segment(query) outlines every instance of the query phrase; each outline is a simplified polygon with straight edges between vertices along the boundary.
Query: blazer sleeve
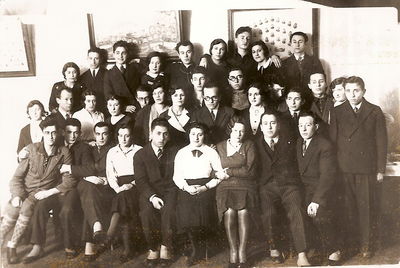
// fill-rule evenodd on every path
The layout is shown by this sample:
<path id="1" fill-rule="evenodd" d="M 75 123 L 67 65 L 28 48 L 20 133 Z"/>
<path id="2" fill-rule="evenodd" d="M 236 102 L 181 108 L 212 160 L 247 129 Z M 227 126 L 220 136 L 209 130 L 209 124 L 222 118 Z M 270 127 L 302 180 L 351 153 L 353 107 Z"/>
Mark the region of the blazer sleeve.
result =
<path id="1" fill-rule="evenodd" d="M 111 74 L 112 71 L 111 70 L 107 70 L 105 73 L 104 78 L 104 93 L 105 99 L 106 99 L 112 95 L 114 91 L 113 90 Z"/>
<path id="2" fill-rule="evenodd" d="M 23 128 L 22 128 L 20 132 L 18 145 L 17 149 L 17 153 L 18 153 L 26 146 L 31 143 L 32 143 L 30 135 L 30 129 L 29 125 L 28 125 Z"/>
<path id="3" fill-rule="evenodd" d="M 256 153 L 254 144 L 252 142 L 248 142 L 250 143 L 247 143 L 245 148 L 246 160 L 246 164 L 240 167 L 234 168 L 228 168 L 227 172 L 229 176 L 252 179 L 254 178 L 256 170 L 256 157 Z"/>
<path id="4" fill-rule="evenodd" d="M 77 182 L 76 178 L 73 177 L 72 174 L 66 173 L 64 173 L 60 176 L 62 176 L 62 180 L 61 183 L 55 188 L 57 189 L 62 193 L 68 192 L 70 190 L 76 186 Z M 70 152 L 67 148 L 63 148 L 66 150 L 63 150 L 63 159 L 62 164 L 71 165 L 72 163 L 72 156 Z"/>
<path id="5" fill-rule="evenodd" d="M 377 172 L 382 173 L 384 173 L 386 169 L 387 151 L 387 145 L 388 141 L 386 125 L 386 121 L 383 113 L 381 109 L 378 106 L 376 121 L 376 125 L 375 129 L 376 131 L 375 135 L 376 139 L 377 157 Z"/>
<path id="6" fill-rule="evenodd" d="M 24 185 L 25 185 L 24 180 L 29 168 L 29 158 L 26 158 L 21 161 L 17 167 L 17 168 L 9 184 L 12 198 L 16 197 L 17 196 L 22 198 L 26 196 L 28 194 L 26 193 Z"/>
<path id="7" fill-rule="evenodd" d="M 337 137 L 338 133 L 337 128 L 337 121 L 336 110 L 334 107 L 330 112 L 330 120 L 329 131 L 329 135 L 331 140 L 335 145 L 337 142 Z"/>
<path id="8" fill-rule="evenodd" d="M 156 194 L 156 192 L 151 185 L 149 181 L 150 180 L 149 175 L 146 168 L 146 162 L 144 158 L 144 149 L 139 150 L 134 156 L 133 163 L 134 167 L 135 177 L 136 184 L 140 193 L 148 200 L 152 195 Z"/>
<path id="9" fill-rule="evenodd" d="M 52 112 L 53 112 L 53 110 L 57 109 L 58 105 L 56 99 L 56 94 L 59 87 L 58 83 L 55 83 L 52 88 L 51 94 L 49 100 L 49 111 Z"/>

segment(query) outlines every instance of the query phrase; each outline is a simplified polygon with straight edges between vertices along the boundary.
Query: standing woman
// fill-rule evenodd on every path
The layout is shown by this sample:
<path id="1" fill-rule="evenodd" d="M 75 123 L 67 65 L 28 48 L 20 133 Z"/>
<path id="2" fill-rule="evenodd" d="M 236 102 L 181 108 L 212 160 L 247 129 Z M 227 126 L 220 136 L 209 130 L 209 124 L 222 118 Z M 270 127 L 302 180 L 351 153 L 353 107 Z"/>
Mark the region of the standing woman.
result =
<path id="1" fill-rule="evenodd" d="M 251 44 L 250 48 L 251 50 L 252 56 L 256 64 L 250 76 L 250 81 L 256 81 L 258 80 L 263 82 L 267 82 L 267 79 L 268 75 L 278 73 L 278 69 L 275 66 L 272 60 L 269 56 L 269 51 L 267 46 L 263 41 L 259 40 Z"/>
<path id="2" fill-rule="evenodd" d="M 119 96 L 117 96 L 112 95 L 107 98 L 107 108 L 110 115 L 105 121 L 107 124 L 111 126 L 110 131 L 110 132 L 113 136 L 113 141 L 111 142 L 115 144 L 118 143 L 118 135 L 117 130 L 121 127 L 119 126 L 125 125 L 129 126 L 131 129 L 133 126 L 132 117 L 126 115 L 122 113 L 125 109 L 124 103 L 122 98 Z"/>
<path id="3" fill-rule="evenodd" d="M 169 106 L 167 105 L 165 88 L 163 83 L 156 83 L 151 87 L 152 99 L 152 104 L 147 105 L 141 109 L 137 112 L 134 128 L 135 138 L 137 143 L 143 146 L 148 143 L 150 139 L 150 134 L 149 136 L 152 121 L 160 116 L 164 112 L 168 110 Z"/>
<path id="4" fill-rule="evenodd" d="M 218 153 L 210 147 L 204 144 L 206 126 L 200 123 L 194 122 L 188 127 L 190 144 L 179 150 L 175 158 L 174 171 L 173 179 L 175 183 L 180 190 L 178 194 L 177 207 L 178 230 L 187 233 L 192 243 L 193 250 L 187 264 L 190 266 L 202 261 L 206 256 L 206 241 L 209 231 L 216 227 L 217 220 L 214 188 L 224 179 L 228 178 L 228 175 L 223 171 Z"/>
<path id="5" fill-rule="evenodd" d="M 245 126 L 243 121 L 238 117 L 233 117 L 231 124 L 231 131 L 229 139 L 217 144 L 217 150 L 221 159 L 222 167 L 229 176 L 229 180 L 223 180 L 218 186 L 216 191 L 217 209 L 220 222 L 223 218 L 230 249 L 230 254 L 229 267 L 249 267 L 247 263 L 246 245 L 248 241 L 250 229 L 250 214 L 257 207 L 258 201 L 258 196 L 256 188 L 256 183 L 254 179 L 256 172 L 256 153 L 255 146 L 252 141 L 244 139 L 245 135 Z"/>
<path id="6" fill-rule="evenodd" d="M 171 100 L 172 106 L 166 111 L 159 116 L 162 118 L 166 118 L 170 126 L 169 130 L 171 143 L 172 143 L 181 148 L 185 146 L 189 143 L 187 132 L 188 124 L 190 120 L 190 114 L 186 108 L 186 100 L 187 92 L 183 88 L 179 88 L 173 87 L 169 92 Z"/>
<path id="7" fill-rule="evenodd" d="M 66 87 L 72 89 L 73 99 L 73 106 L 71 110 L 72 113 L 80 109 L 81 107 L 81 103 L 80 101 L 84 87 L 78 80 L 80 74 L 80 70 L 77 64 L 73 62 L 68 62 L 63 66 L 62 73 L 65 81 L 61 81 L 54 84 L 51 93 L 49 103 L 49 112 L 53 113 L 57 112 L 58 105 L 56 99 L 57 91 L 62 89 Z"/>
<path id="8" fill-rule="evenodd" d="M 106 165 L 106 172 L 108 184 L 115 191 L 116 195 L 113 197 L 111 210 L 112 216 L 109 228 L 107 232 L 107 236 L 110 241 L 114 238 L 117 228 L 119 222 L 122 226 L 122 234 L 124 249 L 123 254 L 119 257 L 122 264 L 133 257 L 132 241 L 130 241 L 131 235 L 131 228 L 138 225 L 138 214 L 139 210 L 138 203 L 138 194 L 135 181 L 133 165 L 133 160 L 135 153 L 143 147 L 133 144 L 132 129 L 127 125 L 121 125 L 118 130 L 118 145 L 110 149 L 107 154 Z"/>
<path id="9" fill-rule="evenodd" d="M 164 66 L 164 62 L 162 54 L 159 52 L 150 52 L 147 57 L 146 61 L 148 70 L 147 71 L 141 78 L 141 84 L 144 85 L 152 86 L 156 83 L 163 83 L 165 79 L 165 76 L 163 71 L 162 71 Z"/>

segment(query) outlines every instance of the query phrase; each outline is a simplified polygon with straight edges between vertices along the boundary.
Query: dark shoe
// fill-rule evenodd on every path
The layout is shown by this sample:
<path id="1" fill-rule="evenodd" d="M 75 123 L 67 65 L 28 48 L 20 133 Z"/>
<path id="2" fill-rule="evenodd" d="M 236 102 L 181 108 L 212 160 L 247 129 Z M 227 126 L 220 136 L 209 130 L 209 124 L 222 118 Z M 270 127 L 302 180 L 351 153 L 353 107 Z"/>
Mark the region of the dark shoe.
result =
<path id="1" fill-rule="evenodd" d="M 361 253 L 361 257 L 364 259 L 370 259 L 373 255 L 374 254 L 370 251 L 365 251 Z"/>
<path id="2" fill-rule="evenodd" d="M 93 237 L 93 239 L 96 244 L 100 244 L 105 242 L 106 240 L 107 242 L 107 236 L 106 232 L 102 231 L 96 231 L 98 232 L 94 232 Z"/>
<path id="3" fill-rule="evenodd" d="M 160 266 L 163 267 L 169 267 L 173 262 L 173 260 L 171 259 L 160 259 L 159 262 Z"/>
<path id="4" fill-rule="evenodd" d="M 28 264 L 33 262 L 41 258 L 44 254 L 43 249 L 38 255 L 32 256 L 25 256 L 22 261 L 24 265 L 25 264 Z"/>
<path id="5" fill-rule="evenodd" d="M 122 264 L 131 260 L 132 258 L 133 260 L 134 255 L 135 254 L 131 252 L 127 254 L 124 254 L 124 253 L 119 256 L 120 263 Z"/>
<path id="6" fill-rule="evenodd" d="M 157 266 L 158 262 L 159 259 L 147 259 L 146 257 L 145 266 L 150 268 L 155 267 Z"/>
<path id="7" fill-rule="evenodd" d="M 65 251 L 65 255 L 67 259 L 72 259 L 78 256 L 80 254 L 75 250 L 70 252 Z"/>
<path id="8" fill-rule="evenodd" d="M 328 266 L 341 266 L 341 261 L 339 260 L 337 261 L 328 259 Z"/>
<path id="9" fill-rule="evenodd" d="M 14 264 L 18 263 L 17 253 L 16 252 L 16 248 L 13 248 L 7 247 L 7 258 L 8 264 Z"/>
<path id="10" fill-rule="evenodd" d="M 284 261 L 282 254 L 278 255 L 280 256 L 271 256 L 271 259 L 273 263 L 278 264 L 282 264 Z"/>
<path id="11" fill-rule="evenodd" d="M 244 263 L 239 263 L 237 266 L 237 268 L 249 268 L 250 267 L 248 263 L 246 262 Z"/>
<path id="12" fill-rule="evenodd" d="M 95 261 L 97 257 L 97 254 L 86 255 L 86 253 L 83 258 L 83 261 L 89 263 Z"/>
<path id="13" fill-rule="evenodd" d="M 237 268 L 238 267 L 238 263 L 233 263 L 229 262 L 228 267 L 229 268 Z"/>

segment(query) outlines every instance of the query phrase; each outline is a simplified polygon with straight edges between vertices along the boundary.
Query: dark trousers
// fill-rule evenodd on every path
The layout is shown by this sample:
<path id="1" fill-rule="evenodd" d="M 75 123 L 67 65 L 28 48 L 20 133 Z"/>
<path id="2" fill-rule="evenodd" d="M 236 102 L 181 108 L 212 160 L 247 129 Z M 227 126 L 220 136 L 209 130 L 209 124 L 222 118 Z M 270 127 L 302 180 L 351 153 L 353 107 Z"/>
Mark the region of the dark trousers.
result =
<path id="1" fill-rule="evenodd" d="M 50 216 L 49 211 L 52 210 L 56 219 L 58 217 L 62 229 L 64 245 L 65 248 L 74 248 L 76 241 L 79 241 L 78 237 L 82 219 L 82 215 L 79 196 L 77 189 L 76 188 L 64 194 L 57 194 L 42 200 L 37 201 L 32 218 L 32 225 L 31 244 L 38 244 L 43 246 L 46 240 L 46 229 L 48 220 Z"/>
<path id="2" fill-rule="evenodd" d="M 377 234 L 372 231 L 376 228 L 376 211 L 377 213 L 376 194 L 377 185 L 376 174 L 355 174 L 343 173 L 345 193 L 346 219 L 347 221 L 345 226 L 347 227 L 346 238 L 346 246 L 349 250 L 359 248 L 364 251 L 372 250 L 372 243 L 373 237 Z"/>
<path id="3" fill-rule="evenodd" d="M 104 231 L 107 223 L 108 224 L 110 216 L 110 211 L 112 198 L 114 194 L 113 190 L 111 189 L 109 185 L 97 185 L 87 181 L 81 180 L 77 187 L 80 198 L 83 213 L 82 240 L 86 242 L 93 242 L 93 226 L 95 222 L 101 222 Z"/>
<path id="4" fill-rule="evenodd" d="M 158 195 L 164 202 L 164 206 L 159 210 L 155 209 L 152 204 L 147 197 L 140 196 L 139 204 L 140 206 L 140 215 L 142 226 L 145 236 L 148 247 L 153 250 L 158 250 L 158 246 L 161 244 L 166 246 L 168 248 L 172 248 L 172 237 L 174 232 L 176 228 L 176 201 L 177 193 L 175 188 L 166 190 L 163 195 Z"/>
<path id="5" fill-rule="evenodd" d="M 272 248 L 276 248 L 276 243 L 278 239 L 277 229 L 279 229 L 278 214 L 277 208 L 280 202 L 281 203 L 286 212 L 289 222 L 295 248 L 298 253 L 303 252 L 307 249 L 305 223 L 305 217 L 303 209 L 303 201 L 301 196 L 301 192 L 299 187 L 295 185 L 277 185 L 274 181 L 260 187 L 259 189 L 261 205 L 263 226 L 270 242 Z"/>

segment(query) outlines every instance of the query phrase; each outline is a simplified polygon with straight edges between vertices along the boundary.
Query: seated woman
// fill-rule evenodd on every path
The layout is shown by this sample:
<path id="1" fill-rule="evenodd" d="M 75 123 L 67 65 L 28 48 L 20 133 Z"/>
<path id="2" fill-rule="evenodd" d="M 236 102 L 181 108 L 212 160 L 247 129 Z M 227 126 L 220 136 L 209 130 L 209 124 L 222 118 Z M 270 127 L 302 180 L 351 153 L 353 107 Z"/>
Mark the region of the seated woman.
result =
<path id="1" fill-rule="evenodd" d="M 178 194 L 177 207 L 178 231 L 187 233 L 193 246 L 193 250 L 187 264 L 190 266 L 195 264 L 204 259 L 206 255 L 206 250 L 205 241 L 209 235 L 209 231 L 216 227 L 217 219 L 214 188 L 224 179 L 228 178 L 228 175 L 223 171 L 218 153 L 210 147 L 204 144 L 206 126 L 200 123 L 194 122 L 188 128 L 190 144 L 179 150 L 175 158 L 174 170 L 174 174 L 173 178 L 174 182 L 180 190 Z"/>
<path id="2" fill-rule="evenodd" d="M 149 104 L 142 108 L 137 114 L 134 127 L 135 138 L 135 142 L 140 145 L 143 146 L 148 143 L 150 139 L 150 134 L 149 136 L 150 131 L 151 123 L 154 119 L 158 118 L 163 112 L 167 111 L 169 107 L 166 103 L 167 103 L 166 98 L 165 87 L 163 83 L 156 83 L 151 87 L 152 99 L 153 104 Z"/>
<path id="3" fill-rule="evenodd" d="M 118 133 L 115 131 L 122 125 L 126 125 L 130 126 L 131 129 L 133 124 L 131 117 L 126 115 L 121 112 L 124 111 L 124 105 L 123 101 L 121 97 L 112 95 L 108 98 L 107 99 L 107 109 L 111 116 L 106 119 L 105 122 L 110 125 L 111 129 L 110 128 L 110 132 L 113 136 L 113 140 L 114 144 L 119 142 L 118 141 Z"/>
<path id="4" fill-rule="evenodd" d="M 229 267 L 238 267 L 239 262 L 241 267 L 247 267 L 247 261 L 246 248 L 249 236 L 250 228 L 250 214 L 258 205 L 258 194 L 254 178 L 256 174 L 256 151 L 255 146 L 251 140 L 244 140 L 246 130 L 244 123 L 239 117 L 233 117 L 231 124 L 231 131 L 229 139 L 217 144 L 217 151 L 221 159 L 222 167 L 229 176 L 229 180 L 223 180 L 218 186 L 216 190 L 217 209 L 220 222 L 223 218 L 230 249 Z"/>
<path id="5" fill-rule="evenodd" d="M 96 111 L 96 101 L 97 99 L 94 91 L 85 90 L 82 95 L 82 101 L 85 107 L 74 113 L 72 117 L 78 119 L 81 123 L 81 134 L 80 139 L 83 141 L 93 145 L 95 144 L 95 139 L 93 129 L 96 123 L 100 122 L 104 122 L 104 115 L 102 112 Z"/>
<path id="6" fill-rule="evenodd" d="M 150 52 L 148 56 L 147 57 L 146 62 L 148 70 L 141 78 L 141 84 L 144 85 L 152 86 L 156 83 L 163 83 L 165 79 L 165 76 L 163 70 L 162 72 L 164 65 L 164 58 L 160 52 Z"/>
<path id="7" fill-rule="evenodd" d="M 133 140 L 132 131 L 129 125 L 122 124 L 117 131 L 118 135 L 118 145 L 110 149 L 107 154 L 106 165 L 106 174 L 108 183 L 115 192 L 117 194 L 113 197 L 111 210 L 112 216 L 109 228 L 107 232 L 108 239 L 110 242 L 114 238 L 117 228 L 119 222 L 122 226 L 122 234 L 124 250 L 120 258 L 121 264 L 129 260 L 133 257 L 132 241 L 130 241 L 132 231 L 132 227 L 138 226 L 138 214 L 139 210 L 138 203 L 138 193 L 136 189 L 136 186 L 133 167 L 133 160 L 135 153 L 143 147 L 133 144 Z"/>
<path id="8" fill-rule="evenodd" d="M 62 73 L 65 80 L 58 82 L 53 85 L 49 101 L 49 112 L 53 113 L 57 112 L 58 105 L 56 99 L 57 91 L 64 87 L 72 88 L 73 99 L 71 112 L 75 112 L 81 108 L 81 103 L 80 101 L 82 93 L 84 90 L 84 85 L 79 82 L 78 79 L 80 74 L 80 70 L 77 64 L 73 62 L 68 62 L 63 66 Z"/>
<path id="9" fill-rule="evenodd" d="M 254 67 L 250 74 L 250 81 L 255 81 L 259 80 L 267 83 L 266 78 L 268 75 L 278 73 L 278 69 L 277 68 L 274 64 L 271 58 L 269 58 L 269 51 L 267 46 L 263 41 L 259 40 L 260 41 L 253 42 L 250 46 L 251 53 L 254 60 L 257 63 Z"/>
<path id="10" fill-rule="evenodd" d="M 201 58 L 199 65 L 205 67 L 207 71 L 207 76 L 209 80 L 215 83 L 219 86 L 221 90 L 228 88 L 228 80 L 229 66 L 226 60 L 227 56 L 227 45 L 225 41 L 221 39 L 216 39 L 211 42 L 209 50 L 210 55 L 206 54 Z"/>
<path id="11" fill-rule="evenodd" d="M 159 117 L 167 119 L 170 126 L 169 130 L 170 138 L 171 143 L 181 148 L 189 143 L 188 136 L 186 132 L 188 124 L 190 120 L 190 114 L 186 108 L 185 108 L 187 92 L 181 88 L 172 88 L 169 93 L 171 99 L 172 105 L 168 110 L 161 114 Z"/>
<path id="12" fill-rule="evenodd" d="M 33 100 L 28 103 L 27 108 L 27 112 L 29 120 L 30 118 L 30 123 L 21 129 L 19 139 L 17 150 L 18 158 L 19 162 L 22 158 L 26 158 L 26 154 L 25 151 L 20 151 L 28 145 L 32 143 L 40 142 L 43 136 L 42 131 L 39 125 L 42 120 L 46 115 L 46 110 L 45 112 L 44 106 L 39 100 Z M 21 152 L 21 156 L 19 155 Z"/>
<path id="13" fill-rule="evenodd" d="M 288 105 L 287 107 L 285 96 L 286 98 L 286 88 L 285 83 L 283 79 L 280 75 L 276 74 L 270 74 L 265 77 L 265 79 L 267 86 L 268 94 L 267 103 L 269 107 L 279 112 L 284 112 L 288 111 Z"/>

